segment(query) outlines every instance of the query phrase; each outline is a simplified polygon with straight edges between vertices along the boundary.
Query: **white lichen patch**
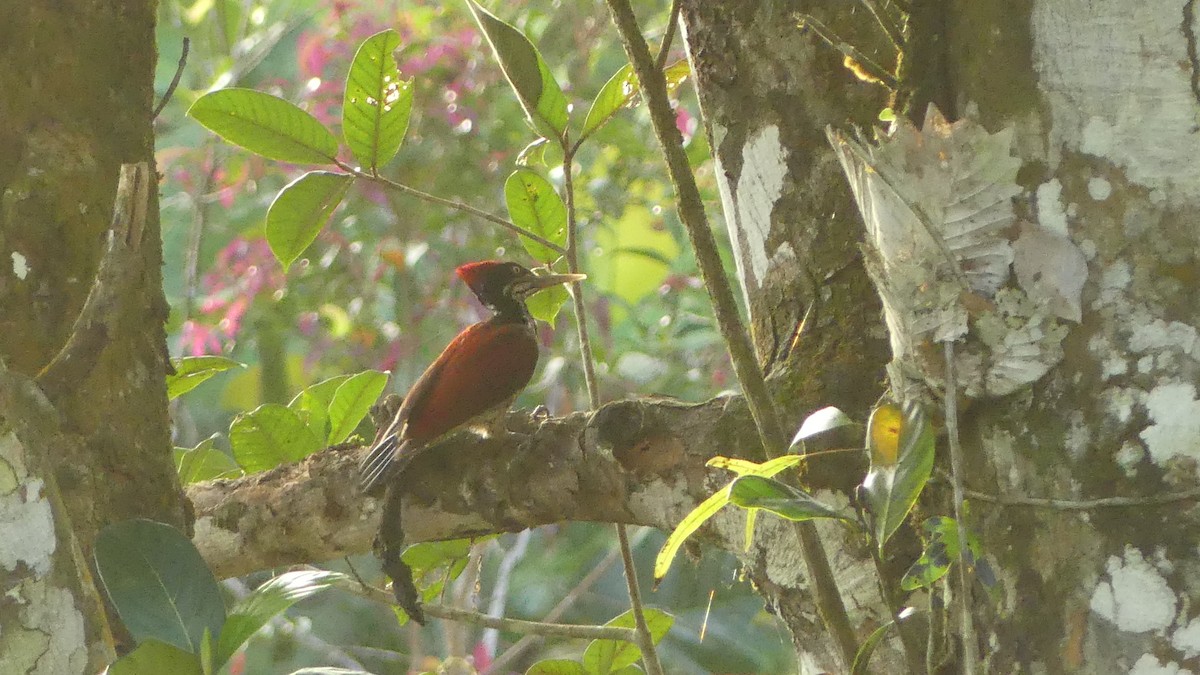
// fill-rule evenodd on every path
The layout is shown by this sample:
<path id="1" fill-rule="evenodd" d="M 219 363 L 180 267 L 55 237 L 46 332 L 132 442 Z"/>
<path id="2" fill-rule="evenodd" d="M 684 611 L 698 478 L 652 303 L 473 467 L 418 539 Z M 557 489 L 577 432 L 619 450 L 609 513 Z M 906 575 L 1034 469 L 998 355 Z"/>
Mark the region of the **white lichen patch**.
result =
<path id="1" fill-rule="evenodd" d="M 1200 335 L 1195 327 L 1177 321 L 1167 322 L 1161 319 L 1155 319 L 1148 323 L 1139 323 L 1134 326 L 1128 343 L 1130 352 L 1141 354 L 1148 352 L 1172 349 L 1177 350 L 1182 354 L 1194 358 L 1198 356 L 1200 345 Z"/>
<path id="2" fill-rule="evenodd" d="M 11 254 L 12 268 L 13 274 L 20 280 L 25 280 L 30 270 L 26 257 L 19 252 L 13 251 Z"/>
<path id="3" fill-rule="evenodd" d="M 4 468 L 7 483 L 13 487 L 0 493 L 0 572 L 15 570 L 19 564 L 30 568 L 38 578 L 49 574 L 56 545 L 52 506 L 44 491 L 44 481 L 28 474 L 22 461 L 23 450 L 18 439 L 11 433 L 0 438 L 0 463 Z"/>
<path id="4" fill-rule="evenodd" d="M 1188 669 L 1184 669 L 1174 662 L 1160 662 L 1157 657 L 1150 653 L 1145 653 L 1133 664 L 1132 668 L 1128 671 L 1129 675 L 1192 675 L 1192 671 Z"/>
<path id="5" fill-rule="evenodd" d="M 1102 177 L 1093 177 L 1089 179 L 1087 187 L 1089 196 L 1096 201 L 1102 201 L 1107 200 L 1112 193 L 1112 186 L 1110 182 Z"/>
<path id="6" fill-rule="evenodd" d="M 35 667 L 27 671 L 28 675 L 53 675 L 84 672 L 87 661 L 83 614 L 76 608 L 73 596 L 65 589 L 40 582 L 23 584 L 21 594 L 26 603 L 20 610 L 20 624 L 37 633 L 44 642 L 40 647 L 40 654 Z"/>
<path id="7" fill-rule="evenodd" d="M 1162 190 L 1168 202 L 1183 205 L 1200 197 L 1200 172 L 1195 171 L 1195 158 L 1200 155 L 1200 134 L 1192 133 L 1196 122 L 1196 99 L 1191 89 L 1188 44 L 1180 30 L 1180 3 L 1132 3 L 1121 0 L 1060 0 L 1050 3 L 1036 3 L 1031 14 L 1034 66 L 1040 91 L 1049 111 L 1047 148 L 1083 151 L 1123 168 L 1129 181 Z M 1134 87 L 1114 87 L 1113 82 L 1135 83 Z M 1125 26 L 1129 30 L 1114 30 L 1114 26 Z"/>
<path id="8" fill-rule="evenodd" d="M 718 181 L 725 213 L 732 216 L 728 225 L 740 277 L 760 287 L 770 268 L 771 256 L 767 249 L 767 242 L 771 229 L 771 214 L 781 195 L 787 172 L 787 150 L 781 145 L 778 126 L 767 125 L 750 136 L 743 148 L 741 172 L 734 187 L 723 180 Z M 725 175 L 725 171 L 718 165 L 718 175 Z M 747 261 L 750 269 L 744 268 Z"/>
<path id="9" fill-rule="evenodd" d="M 1036 191 L 1036 199 L 1038 218 L 1039 223 L 1045 228 L 1065 237 L 1068 233 L 1068 227 L 1067 214 L 1062 205 L 1061 199 L 1062 191 L 1062 184 L 1056 177 L 1039 185 Z"/>
<path id="10" fill-rule="evenodd" d="M 1190 659 L 1200 655 L 1200 617 L 1193 617 L 1187 624 L 1173 632 L 1171 636 L 1171 643 L 1173 647 L 1181 652 L 1185 658 Z"/>
<path id="11" fill-rule="evenodd" d="M 1171 623 L 1175 614 L 1177 599 L 1164 578 L 1143 556 L 1141 552 L 1131 546 L 1126 546 L 1123 557 L 1111 556 L 1106 563 L 1106 578 L 1095 587 L 1089 606 L 1094 613 L 1114 624 L 1122 631 L 1135 633 L 1164 631 Z"/>
<path id="12" fill-rule="evenodd" d="M 1196 389 L 1193 384 L 1185 382 L 1167 382 L 1157 386 L 1146 395 L 1144 402 L 1150 422 L 1140 433 L 1140 438 L 1145 444 L 1151 460 L 1160 465 L 1178 456 L 1200 459 L 1200 401 L 1196 397 Z"/>

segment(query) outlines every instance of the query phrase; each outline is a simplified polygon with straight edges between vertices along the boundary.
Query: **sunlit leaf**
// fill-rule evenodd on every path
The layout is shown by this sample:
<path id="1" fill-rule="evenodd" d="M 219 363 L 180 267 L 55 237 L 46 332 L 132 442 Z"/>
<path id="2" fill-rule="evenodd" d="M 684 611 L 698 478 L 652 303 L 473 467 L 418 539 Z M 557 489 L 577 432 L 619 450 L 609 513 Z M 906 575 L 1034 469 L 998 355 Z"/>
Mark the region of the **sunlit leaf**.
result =
<path id="1" fill-rule="evenodd" d="M 338 150 L 337 139 L 315 117 L 288 101 L 265 93 L 247 89 L 230 88 L 211 92 L 201 97 L 192 105 L 187 114 L 227 141 L 269 159 L 304 164 L 333 164 Z"/>
<path id="2" fill-rule="evenodd" d="M 413 97 L 412 80 L 403 81 L 392 55 L 401 42 L 400 34 L 389 28 L 370 37 L 359 47 L 347 76 L 343 107 L 343 134 L 348 146 L 362 165 L 369 169 L 377 169 L 392 159 L 398 152 L 409 124 Z"/>
<path id="3" fill-rule="evenodd" d="M 556 285 L 540 291 L 528 299 L 526 303 L 532 317 L 553 326 L 557 315 L 570 298 L 569 292 L 564 285 Z"/>
<path id="4" fill-rule="evenodd" d="M 144 519 L 134 519 L 111 524 L 100 531 L 95 544 L 94 553 L 98 572 L 105 589 L 124 625 L 138 643 L 153 638 L 198 656 L 205 631 L 218 636 L 225 618 L 225 609 L 219 588 L 213 575 L 190 540 L 176 529 L 168 525 Z"/>
<path id="5" fill-rule="evenodd" d="M 286 271 L 290 266 L 316 238 L 342 200 L 354 179 L 350 175 L 319 171 L 314 171 L 303 175 L 284 187 L 278 194 L 268 210 L 266 225 L 266 238 L 271 249 Z"/>
<path id="6" fill-rule="evenodd" d="M 898 625 L 898 621 L 903 621 L 918 613 L 913 608 L 909 607 L 901 611 L 899 617 L 888 621 L 876 628 L 860 646 L 852 664 L 851 675 L 865 675 L 870 672 L 869 667 L 870 660 L 875 650 L 882 642 L 890 630 Z"/>
<path id="7" fill-rule="evenodd" d="M 345 381 L 349 379 L 351 375 L 339 375 L 309 386 L 294 397 L 288 405 L 289 409 L 296 411 L 318 437 L 324 438 L 328 437 L 328 408 L 337 390 Z"/>
<path id="8" fill-rule="evenodd" d="M 884 405 L 873 412 L 868 425 L 867 444 L 871 458 L 871 466 L 862 484 L 862 491 L 872 522 L 872 530 L 879 550 L 903 522 L 929 479 L 934 461 L 935 437 L 922 407 L 915 403 L 909 403 L 902 412 L 893 405 Z"/>
<path id="9" fill-rule="evenodd" d="M 758 476 L 742 476 L 734 481 L 730 490 L 730 497 L 733 504 L 746 508 L 764 509 L 789 520 L 802 521 L 818 518 L 832 518 L 854 522 L 849 516 L 820 502 L 804 491 L 769 478 Z"/>
<path id="10" fill-rule="evenodd" d="M 171 363 L 176 374 L 166 376 L 168 399 L 172 400 L 193 389 L 200 384 L 218 373 L 235 368 L 245 368 L 244 364 L 222 356 L 197 356 L 193 357 L 172 358 Z"/>
<path id="11" fill-rule="evenodd" d="M 122 657 L 107 668 L 107 675 L 160 675 L 167 673 L 174 675 L 202 675 L 203 671 L 199 656 L 176 646 L 151 638 L 142 642 L 131 652 Z"/>
<path id="12" fill-rule="evenodd" d="M 685 516 L 670 534 L 656 558 L 654 570 L 655 582 L 660 581 L 666 574 L 679 550 L 686 540 L 726 505 L 730 502 L 730 492 L 731 482 L 706 499 Z M 769 477 L 805 460 L 801 455 L 787 455 L 769 461 L 759 465 L 743 460 L 720 457 L 709 460 L 709 465 L 730 467 L 741 475 L 759 475 Z"/>
<path id="13" fill-rule="evenodd" d="M 641 652 L 635 643 L 618 640 L 593 640 L 585 650 L 582 661 L 583 668 L 590 674 L 609 675 L 634 663 L 640 658 Z M 644 610 L 644 618 L 654 643 L 659 643 L 669 630 L 674 621 L 674 617 L 662 611 L 648 608 Z M 631 628 L 635 628 L 635 620 L 631 609 L 610 621 L 604 626 Z"/>
<path id="14" fill-rule="evenodd" d="M 512 86 L 535 131 L 548 139 L 561 139 L 565 131 L 568 118 L 566 99 L 544 60 L 527 37 L 515 28 L 482 8 L 473 0 L 467 0 L 467 4 L 493 50 L 506 77 Z"/>
<path id="15" fill-rule="evenodd" d="M 214 434 L 193 448 L 174 448 L 174 455 L 177 473 L 181 484 L 185 485 L 197 482 L 225 478 L 234 478 L 242 473 L 240 468 L 230 455 L 213 446 L 218 435 Z"/>
<path id="16" fill-rule="evenodd" d="M 581 134 L 581 140 L 589 136 L 610 120 L 619 110 L 630 105 L 638 94 L 639 88 L 637 76 L 630 64 L 626 64 L 609 79 L 594 99 L 586 117 Z"/>
<path id="17" fill-rule="evenodd" d="M 927 532 L 928 542 L 920 557 L 906 572 L 901 581 L 901 588 L 906 591 L 931 587 L 949 571 L 950 565 L 960 559 L 960 548 L 957 523 L 955 519 L 944 516 L 935 516 L 925 520 L 921 526 Z M 968 532 L 968 541 L 967 558 L 968 564 L 975 564 L 977 569 L 983 568 L 986 560 L 982 558 L 982 543 L 974 533 Z M 990 564 L 985 568 L 991 573 Z"/>
<path id="18" fill-rule="evenodd" d="M 506 204 L 513 223 L 560 246 L 566 246 L 567 212 L 563 200 L 550 182 L 534 171 L 520 167 L 507 178 L 504 188 Z M 553 250 L 526 237 L 521 237 L 522 244 L 532 257 L 548 265 L 561 256 Z"/>
<path id="19" fill-rule="evenodd" d="M 297 602 L 345 580 L 346 576 L 340 573 L 322 570 L 303 570 L 281 574 L 265 582 L 248 595 L 238 601 L 231 610 L 218 642 L 217 657 L 217 667 L 223 666 L 249 638 L 275 616 L 283 612 Z"/>
<path id="20" fill-rule="evenodd" d="M 852 426 L 856 423 L 838 408 L 830 406 L 817 410 L 805 418 L 791 443 L 793 447 L 808 439 L 842 427 Z"/>
<path id="21" fill-rule="evenodd" d="M 278 404 L 265 404 L 250 412 L 239 415 L 231 425 L 230 437 L 234 458 L 246 472 L 253 473 L 270 469 L 284 463 L 298 461 L 325 447 L 321 440 L 299 416 L 295 411 Z"/>
<path id="22" fill-rule="evenodd" d="M 380 371 L 365 371 L 351 377 L 338 387 L 329 405 L 328 414 L 330 429 L 327 441 L 331 446 L 345 441 L 367 415 L 384 390 L 387 384 L 388 374 Z"/>
<path id="23" fill-rule="evenodd" d="M 553 660 L 545 660 L 537 662 L 525 671 L 525 675 L 588 675 L 582 664 L 576 661 L 561 659 L 555 659 Z"/>

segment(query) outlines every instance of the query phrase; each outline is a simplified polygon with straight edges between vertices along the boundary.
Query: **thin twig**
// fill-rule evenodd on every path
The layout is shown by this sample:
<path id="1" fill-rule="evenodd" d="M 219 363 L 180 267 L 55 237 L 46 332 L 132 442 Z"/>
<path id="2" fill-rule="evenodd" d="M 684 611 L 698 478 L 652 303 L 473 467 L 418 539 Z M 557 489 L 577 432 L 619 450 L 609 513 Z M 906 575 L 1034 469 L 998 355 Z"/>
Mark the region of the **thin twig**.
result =
<path id="1" fill-rule="evenodd" d="M 512 547 L 505 551 L 498 566 L 487 611 L 488 615 L 496 617 L 503 616 L 512 572 L 515 568 L 517 563 L 524 557 L 533 534 L 531 530 L 524 530 L 517 535 Z M 486 629 L 483 634 L 481 640 L 489 656 L 495 656 L 499 642 L 499 632 L 494 629 Z"/>
<path id="2" fill-rule="evenodd" d="M 872 15 L 876 20 L 879 25 L 893 47 L 898 54 L 903 51 L 903 37 L 884 17 L 880 11 L 875 5 L 875 0 L 859 0 Z"/>
<path id="3" fill-rule="evenodd" d="M 548 623 L 506 618 L 499 618 L 443 605 L 425 605 L 424 610 L 428 616 L 480 626 L 519 633 L 535 634 L 544 636 L 583 639 L 602 639 L 619 640 L 636 643 L 636 629 L 615 627 Z"/>
<path id="4" fill-rule="evenodd" d="M 787 452 L 787 441 L 748 335 L 745 330 L 732 289 L 726 277 L 698 187 L 692 174 L 669 101 L 663 73 L 656 68 L 628 0 L 607 0 L 623 44 L 637 75 L 676 195 L 678 214 L 688 233 L 702 279 L 711 301 L 718 326 L 730 355 L 732 364 L 768 457 L 778 457 Z M 857 652 L 857 641 L 820 538 L 812 523 L 802 522 L 795 525 L 819 613 L 838 646 L 838 652 L 846 669 L 850 667 Z"/>
<path id="5" fill-rule="evenodd" d="M 156 119 L 171 99 L 181 79 L 187 60 L 190 48 L 190 39 L 183 36 L 182 43 L 181 55 L 173 78 L 159 103 L 153 112 L 151 119 Z"/>
<path id="6" fill-rule="evenodd" d="M 671 7 L 667 26 L 655 60 L 656 67 L 660 72 L 666 67 L 666 63 L 678 25 L 681 9 L 681 0 L 673 0 Z"/>
<path id="7" fill-rule="evenodd" d="M 962 656 L 963 675 L 974 675 L 976 663 L 976 646 L 973 619 L 972 595 L 973 579 L 972 566 L 968 561 L 969 548 L 964 517 L 964 497 L 963 478 L 965 471 L 957 419 L 957 402 L 954 345 L 953 341 L 948 340 L 943 343 L 945 364 L 945 420 L 950 452 L 953 488 L 953 504 L 959 544 L 959 567 Z"/>
<path id="8" fill-rule="evenodd" d="M 643 662 L 649 675 L 662 675 L 662 668 L 658 658 L 653 639 L 645 620 L 640 590 L 626 528 L 623 523 L 615 523 L 619 546 L 624 564 L 625 577 L 634 619 L 638 647 L 642 653 Z M 581 282 L 575 282 L 571 288 L 590 410 L 597 410 L 600 404 L 600 397 L 588 327 L 586 310 Z M 563 161 L 565 202 L 567 214 L 567 247 L 565 253 L 570 273 L 579 273 L 577 225 L 573 184 L 573 149 L 565 139 L 562 145 L 564 153 Z"/>
<path id="9" fill-rule="evenodd" d="M 1023 507 L 1076 512 L 1107 508 L 1131 508 L 1168 505 L 1183 501 L 1191 501 L 1200 500 L 1200 487 L 1181 492 L 1149 496 L 1125 497 L 1111 497 L 1084 499 L 1050 498 L 990 494 L 969 489 L 964 489 L 964 495 L 970 498 L 1009 507 Z"/>
<path id="10" fill-rule="evenodd" d="M 565 249 L 559 245 L 510 221 L 459 201 L 442 198 L 394 181 L 380 175 L 363 171 L 340 160 L 334 160 L 337 166 L 357 178 L 363 179 L 416 198 L 475 216 L 502 227 L 538 243 L 561 255 L 565 253 Z"/>
<path id="11" fill-rule="evenodd" d="M 861 68 L 891 91 L 895 91 L 899 85 L 895 75 L 856 48 L 851 44 L 843 40 L 816 18 L 803 13 L 800 17 L 801 27 L 811 28 L 816 35 L 829 46 L 855 62 Z"/>
<path id="12" fill-rule="evenodd" d="M 544 617 L 545 622 L 556 622 L 578 600 L 581 595 L 599 581 L 613 564 L 620 560 L 620 551 L 612 548 L 599 563 L 564 596 Z M 522 654 L 527 649 L 533 646 L 542 639 L 540 635 L 525 635 L 499 655 L 490 665 L 491 672 L 506 673 L 506 667 Z M 633 543 L 639 542 L 650 530 L 644 528 L 635 534 Z"/>

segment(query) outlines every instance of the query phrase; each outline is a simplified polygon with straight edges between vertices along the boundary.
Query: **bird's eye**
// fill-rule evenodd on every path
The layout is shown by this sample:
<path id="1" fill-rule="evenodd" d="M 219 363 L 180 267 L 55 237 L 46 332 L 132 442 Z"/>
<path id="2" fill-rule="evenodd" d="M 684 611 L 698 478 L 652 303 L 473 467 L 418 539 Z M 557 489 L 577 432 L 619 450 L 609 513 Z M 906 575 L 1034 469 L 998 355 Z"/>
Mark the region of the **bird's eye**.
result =
<path id="1" fill-rule="evenodd" d="M 522 268 L 518 265 L 514 263 L 515 264 L 510 264 L 509 269 L 514 273 L 520 273 Z"/>

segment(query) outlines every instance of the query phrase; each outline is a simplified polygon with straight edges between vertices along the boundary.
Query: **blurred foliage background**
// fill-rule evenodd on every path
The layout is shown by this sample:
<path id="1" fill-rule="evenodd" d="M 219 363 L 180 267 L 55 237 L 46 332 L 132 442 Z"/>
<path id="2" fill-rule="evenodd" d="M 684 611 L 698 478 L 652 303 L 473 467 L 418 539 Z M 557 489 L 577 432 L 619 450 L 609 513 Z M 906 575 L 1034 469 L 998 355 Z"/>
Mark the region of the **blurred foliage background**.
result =
<path id="1" fill-rule="evenodd" d="M 286 97 L 333 127 L 339 117 L 344 77 L 359 42 L 382 29 L 395 28 L 404 37 L 397 59 L 403 76 L 416 78 L 413 118 L 399 156 L 384 172 L 388 177 L 424 191 L 503 215 L 503 182 L 534 135 L 464 4 L 407 0 L 361 4 L 335 0 L 168 0 L 160 4 L 158 90 L 164 93 L 176 70 L 183 37 L 191 38 L 191 52 L 178 90 L 156 122 L 167 296 L 172 308 L 168 340 L 174 356 L 221 354 L 248 365 L 215 378 L 173 403 L 177 446 L 191 447 L 215 433 L 225 433 L 235 415 L 266 402 L 285 403 L 307 385 L 341 374 L 377 368 L 393 373 L 389 389 L 401 394 L 459 329 L 487 315 L 452 272 L 459 263 L 499 256 L 533 264 L 512 234 L 466 215 L 358 183 L 303 258 L 285 274 L 263 239 L 264 216 L 277 191 L 302 172 L 223 143 L 184 115 L 191 102 L 214 87 L 248 87 Z M 704 294 L 644 110 L 625 110 L 586 145 L 577 159 L 575 180 L 586 285 L 602 398 L 661 395 L 699 402 L 736 386 Z M 470 656 L 481 672 L 518 672 L 544 656 L 579 657 L 582 642 L 535 641 L 513 653 L 519 637 L 455 625 L 399 626 L 390 609 L 333 591 L 297 606 L 228 667 L 233 673 L 287 673 L 300 666 L 331 665 L 396 674 L 428 668 L 449 655 Z M 475 546 L 462 575 L 446 588 L 444 601 L 519 618 L 540 619 L 567 598 L 560 621 L 602 624 L 629 606 L 611 526 L 577 523 L 493 539 Z M 650 592 L 650 568 L 663 534 L 640 531 L 634 540 L 647 602 L 676 616 L 676 623 L 661 649 L 669 673 L 785 673 L 793 671 L 790 641 L 738 574 L 733 557 L 709 551 L 701 561 L 679 562 L 659 589 Z M 534 39 L 579 115 L 625 59 L 602 3 L 529 0 L 486 5 Z M 533 383 L 516 403 L 521 408 L 544 403 L 556 416 L 587 408 L 586 394 L 569 307 L 543 333 L 544 355 Z M 709 203 L 719 203 L 694 91 L 681 86 L 678 122 Z M 648 38 L 656 45 L 668 25 L 668 2 L 656 0 L 638 6 Z M 373 557 L 350 561 L 365 578 L 379 578 Z M 268 577 L 226 582 L 233 595 Z M 671 61 L 684 57 L 678 37 Z M 561 169 L 547 176 L 561 186 Z"/>

